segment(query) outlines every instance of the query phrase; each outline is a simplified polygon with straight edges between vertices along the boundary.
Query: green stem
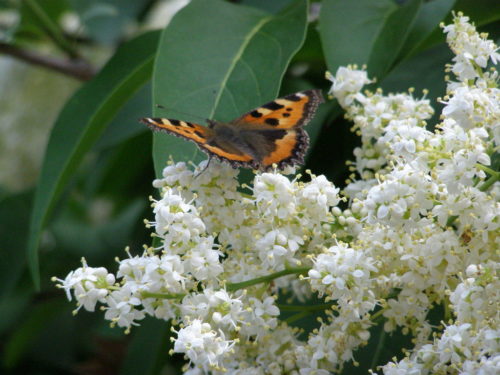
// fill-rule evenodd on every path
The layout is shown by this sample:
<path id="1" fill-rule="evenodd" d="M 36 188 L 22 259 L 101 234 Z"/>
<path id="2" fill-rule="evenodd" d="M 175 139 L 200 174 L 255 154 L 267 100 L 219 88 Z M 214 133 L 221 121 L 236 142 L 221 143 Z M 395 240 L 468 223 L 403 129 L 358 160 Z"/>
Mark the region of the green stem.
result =
<path id="1" fill-rule="evenodd" d="M 144 298 L 148 298 L 167 299 L 179 299 L 183 298 L 186 294 L 181 293 L 177 294 L 160 293 L 142 292 L 141 295 Z"/>
<path id="2" fill-rule="evenodd" d="M 500 172 L 497 172 L 490 168 L 482 164 L 478 163 L 476 163 L 476 168 L 480 169 L 484 171 L 490 175 L 494 176 L 496 175 L 500 175 Z"/>
<path id="3" fill-rule="evenodd" d="M 56 45 L 69 55 L 72 58 L 78 58 L 79 54 L 67 40 L 64 36 L 58 25 L 57 25 L 37 2 L 33 0 L 24 0 L 25 5 L 28 7 L 37 18 L 43 28 Z"/>
<path id="4" fill-rule="evenodd" d="M 451 227 L 455 221 L 458 217 L 458 216 L 453 215 L 455 216 L 450 216 L 447 221 L 446 225 L 447 227 Z"/>
<path id="5" fill-rule="evenodd" d="M 500 173 L 499 171 L 495 171 L 492 169 L 486 166 L 479 163 L 477 163 L 476 166 L 477 168 L 482 170 L 491 176 L 479 187 L 479 190 L 483 191 L 483 192 L 489 189 L 495 182 L 500 180 Z"/>
<path id="6" fill-rule="evenodd" d="M 370 320 L 373 322 L 376 322 L 382 315 L 385 310 L 383 308 L 381 309 L 375 313 L 370 316 Z"/>
<path id="7" fill-rule="evenodd" d="M 277 307 L 282 311 L 296 311 L 300 312 L 309 311 L 320 311 L 328 309 L 335 305 L 334 303 L 326 303 L 328 304 L 307 305 L 287 305 L 277 304 Z"/>
<path id="8" fill-rule="evenodd" d="M 277 272 L 264 276 L 242 282 L 236 283 L 230 283 L 226 284 L 226 291 L 234 291 L 258 284 L 268 282 L 280 277 L 292 274 L 302 274 L 308 272 L 310 269 L 310 267 L 300 267 L 298 268 L 290 268 Z"/>
<path id="9" fill-rule="evenodd" d="M 445 300 L 444 304 L 443 302 L 444 313 L 445 321 L 446 321 L 452 317 L 452 313 L 449 306 L 448 300 Z"/>
<path id="10" fill-rule="evenodd" d="M 386 337 L 386 333 L 383 328 L 382 328 L 377 345 L 375 352 L 372 358 L 372 362 L 370 368 L 372 368 L 372 369 L 378 364 L 379 360 L 382 350 L 384 347 L 384 342 Z"/>
<path id="11" fill-rule="evenodd" d="M 234 291 L 248 287 L 254 285 L 261 283 L 267 282 L 280 277 L 292 274 L 301 274 L 305 273 L 310 270 L 310 267 L 303 267 L 299 268 L 291 268 L 287 269 L 264 276 L 238 283 L 230 283 L 226 284 L 226 291 Z M 160 293 L 142 292 L 141 295 L 145 298 L 172 299 L 178 299 L 182 298 L 187 294 L 183 293 L 175 294 L 164 293 Z M 316 305 L 319 306 L 332 306 L 328 304 L 323 305 Z"/>
<path id="12" fill-rule="evenodd" d="M 311 313 L 308 311 L 303 311 L 305 312 L 298 313 L 293 315 L 286 319 L 285 320 L 286 323 L 289 324 L 296 321 L 301 319 L 309 315 Z"/>
<path id="13" fill-rule="evenodd" d="M 489 189 L 494 183 L 500 180 L 500 173 L 495 173 L 497 174 L 493 175 L 484 182 L 479 188 L 479 190 L 484 192 L 485 191 Z"/>

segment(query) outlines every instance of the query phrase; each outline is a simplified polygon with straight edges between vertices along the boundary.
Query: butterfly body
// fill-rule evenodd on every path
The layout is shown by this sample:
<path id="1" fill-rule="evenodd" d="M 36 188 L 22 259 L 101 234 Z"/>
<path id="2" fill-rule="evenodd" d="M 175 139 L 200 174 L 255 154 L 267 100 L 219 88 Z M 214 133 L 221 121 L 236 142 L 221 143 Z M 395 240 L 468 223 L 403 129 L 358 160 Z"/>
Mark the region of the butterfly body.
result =
<path id="1" fill-rule="evenodd" d="M 281 169 L 287 166 L 303 162 L 303 158 L 308 145 L 309 138 L 307 134 L 302 128 L 313 116 L 317 107 L 323 100 L 320 90 L 306 90 L 273 101 L 263 105 L 228 123 L 208 120 L 208 127 L 184 121 L 161 118 L 145 118 L 140 120 L 154 130 L 165 131 L 171 134 L 185 138 L 194 142 L 210 156 L 229 163 L 234 167 L 246 167 L 255 169 L 268 170 L 274 163 Z"/>

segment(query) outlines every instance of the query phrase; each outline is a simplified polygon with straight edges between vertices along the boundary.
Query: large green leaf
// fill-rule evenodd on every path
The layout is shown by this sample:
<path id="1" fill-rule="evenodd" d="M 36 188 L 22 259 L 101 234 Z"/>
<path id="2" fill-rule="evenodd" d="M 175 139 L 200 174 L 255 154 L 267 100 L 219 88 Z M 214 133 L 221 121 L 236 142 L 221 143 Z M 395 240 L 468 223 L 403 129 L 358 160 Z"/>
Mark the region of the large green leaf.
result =
<path id="1" fill-rule="evenodd" d="M 150 111 L 151 107 L 151 84 L 148 83 L 135 93 L 135 94 L 120 110 L 106 128 L 102 135 L 96 143 L 94 148 L 101 150 L 113 148 L 147 130 L 138 120 Z"/>
<path id="2" fill-rule="evenodd" d="M 26 248 L 28 228 L 26 224 L 28 222 L 33 196 L 32 192 L 9 196 L 0 200 L 0 299 L 9 294 L 20 278 L 22 273 L 25 269 L 26 260 L 24 250 Z"/>
<path id="3" fill-rule="evenodd" d="M 420 49 L 424 41 L 436 30 L 440 30 L 439 25 L 451 11 L 457 0 L 435 0 L 433 1 L 425 2 L 421 7 L 414 25 L 409 34 L 406 42 L 401 53 L 404 56 L 410 56 Z"/>
<path id="4" fill-rule="evenodd" d="M 409 0 L 404 5 L 397 8 L 388 16 L 373 45 L 368 62 L 368 71 L 370 75 L 379 79 L 385 76 L 391 68 L 398 57 L 416 18 L 423 0 Z"/>
<path id="5" fill-rule="evenodd" d="M 324 52 L 329 70 L 334 74 L 338 67 L 349 64 L 367 65 L 370 75 L 380 77 L 387 72 L 398 56 L 421 4 L 421 0 L 411 0 L 400 7 L 390 0 L 361 0 L 357 1 L 343 0 L 325 0 L 322 4 L 320 19 L 320 33 Z"/>
<path id="6" fill-rule="evenodd" d="M 273 1 L 266 0 L 241 0 L 240 2 L 241 4 L 250 6 L 264 10 L 271 13 L 275 13 L 281 10 L 288 4 L 292 1 L 290 0 L 271 0 Z"/>
<path id="7" fill-rule="evenodd" d="M 427 88 L 428 92 L 427 97 L 431 100 L 431 104 L 436 110 L 434 117 L 428 123 L 433 125 L 437 122 L 440 112 L 439 106 L 436 102 L 437 97 L 443 97 L 446 89 L 445 74 L 444 68 L 445 64 L 450 63 L 453 55 L 445 43 L 422 52 L 404 61 L 393 70 L 380 82 L 380 86 L 387 92 L 405 92 L 411 87 L 415 88 L 415 97 L 423 96 L 422 91 Z"/>
<path id="8" fill-rule="evenodd" d="M 7 368 L 11 368 L 18 364 L 27 350 L 37 336 L 47 325 L 52 320 L 63 311 L 68 310 L 68 304 L 63 299 L 54 299 L 45 301 L 31 308 L 22 322 L 12 334 L 5 344 L 5 352 L 2 359 L 3 365 Z"/>
<path id="9" fill-rule="evenodd" d="M 282 77 L 291 58 L 303 42 L 306 30 L 307 0 L 296 0 L 275 16 L 256 9 L 217 0 L 209 1 L 195 0 L 178 13 L 164 32 L 160 44 L 154 70 L 153 95 L 154 103 L 166 106 L 167 110 L 157 110 L 156 115 L 198 122 L 205 118 L 227 121 L 276 97 Z M 153 147 L 154 151 L 155 171 L 159 174 L 170 154 L 177 160 L 200 160 L 201 154 L 192 143 L 164 134 L 155 134 Z"/>
<path id="10" fill-rule="evenodd" d="M 113 44 L 122 37 L 127 27 L 134 23 L 147 7 L 151 0 L 70 0 L 73 10 L 77 13 L 85 28 L 87 35 L 99 42 L 107 44 Z"/>
<path id="11" fill-rule="evenodd" d="M 39 39 L 43 39 L 47 37 L 47 32 L 51 32 L 46 29 L 47 22 L 52 22 L 56 25 L 60 18 L 67 10 L 67 4 L 65 0 L 32 0 L 31 2 L 25 1 L 19 3 L 19 15 L 20 19 L 14 30 L 14 41 L 17 43 L 27 42 Z M 38 14 L 34 11 L 34 7 L 42 9 L 43 14 Z M 41 18 L 45 17 L 49 20 L 44 23 Z"/>
<path id="12" fill-rule="evenodd" d="M 120 375 L 133 375 L 138 374 L 149 375 L 158 374 L 161 368 L 169 358 L 168 351 L 172 344 L 169 339 L 170 333 L 168 323 L 158 319 L 148 318 L 141 322 L 141 326 L 134 329 L 133 337 L 128 348 L 128 351 L 120 371 Z"/>
<path id="13" fill-rule="evenodd" d="M 71 98 L 63 109 L 55 124 L 50 137 L 35 196 L 35 201 L 31 219 L 30 233 L 28 247 L 28 259 L 34 282 L 38 288 L 39 282 L 38 257 L 37 249 L 41 232 L 57 198 L 81 161 L 86 153 L 118 111 L 134 93 L 150 79 L 159 33 L 152 32 L 143 35 L 127 43 L 121 47 L 98 75 L 91 81 L 86 84 Z"/>
<path id="14" fill-rule="evenodd" d="M 475 24 L 478 27 L 485 26 L 494 22 L 500 20 L 500 2 L 497 0 L 483 0 L 479 1 L 475 0 L 456 0 L 453 8 L 454 12 L 463 12 L 465 16 L 469 17 L 471 22 Z M 445 41 L 445 34 L 443 33 L 441 28 L 436 28 L 425 40 L 420 43 L 416 52 L 435 46 Z M 443 22 L 446 24 L 452 23 L 452 14 L 450 12 Z M 446 0 L 438 0 L 443 2 Z"/>
<path id="15" fill-rule="evenodd" d="M 483 0 L 479 1 L 475 0 L 458 0 L 454 9 L 455 11 L 459 11 L 463 12 L 466 16 L 470 17 L 472 22 L 479 26 L 480 26 L 500 20 L 500 2 L 497 0 Z"/>
<path id="16" fill-rule="evenodd" d="M 319 22 L 320 35 L 328 67 L 333 74 L 339 66 L 344 66 L 348 64 L 356 64 L 360 65 L 368 63 L 373 46 L 389 15 L 397 9 L 397 5 L 392 0 L 381 0 L 377 1 L 369 0 L 350 1 L 346 0 L 323 0 Z"/>

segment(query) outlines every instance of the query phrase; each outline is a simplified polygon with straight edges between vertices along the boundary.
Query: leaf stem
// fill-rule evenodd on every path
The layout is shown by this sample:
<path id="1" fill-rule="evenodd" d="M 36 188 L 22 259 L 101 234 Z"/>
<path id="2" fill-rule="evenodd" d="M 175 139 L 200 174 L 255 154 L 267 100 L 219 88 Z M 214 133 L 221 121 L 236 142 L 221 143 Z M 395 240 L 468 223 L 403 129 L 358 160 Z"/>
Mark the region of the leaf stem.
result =
<path id="1" fill-rule="evenodd" d="M 500 173 L 495 173 L 497 174 L 493 175 L 484 182 L 479 188 L 479 190 L 484 192 L 485 191 L 489 189 L 494 183 L 500 180 Z"/>
<path id="2" fill-rule="evenodd" d="M 305 273 L 309 271 L 310 267 L 302 267 L 298 268 L 290 268 L 277 272 L 264 276 L 238 283 L 230 283 L 226 284 L 226 291 L 234 291 L 258 284 L 273 280 L 273 279 L 292 274 L 301 274 Z M 142 292 L 141 295 L 145 298 L 172 299 L 179 299 L 184 297 L 186 293 L 171 294 L 167 293 L 162 293 Z M 319 306 L 323 309 L 332 304 L 324 304 L 324 305 L 306 306 L 311 310 L 315 310 L 314 307 Z M 294 307 L 298 307 L 297 305 Z"/>
<path id="3" fill-rule="evenodd" d="M 180 299 L 182 298 L 187 294 L 183 293 L 174 294 L 164 293 L 159 293 L 145 292 L 141 292 L 141 296 L 144 298 L 148 298 L 167 299 Z"/>
<path id="4" fill-rule="evenodd" d="M 79 59 L 75 60 L 66 60 L 42 55 L 33 51 L 14 46 L 0 41 L 0 54 L 8 55 L 29 63 L 47 68 L 67 75 L 83 81 L 90 80 L 96 73 L 93 67 L 85 61 Z"/>
<path id="5" fill-rule="evenodd" d="M 500 173 L 499 171 L 495 171 L 492 169 L 486 166 L 479 163 L 476 163 L 476 167 L 482 170 L 491 176 L 479 187 L 479 190 L 484 192 L 485 191 L 489 189 L 494 183 L 500 180 Z"/>
<path id="6" fill-rule="evenodd" d="M 500 175 L 500 172 L 497 172 L 490 168 L 482 164 L 478 163 L 476 163 L 476 168 L 480 169 L 489 174 L 493 176 L 498 175 Z"/>
<path id="7" fill-rule="evenodd" d="M 307 305 L 287 305 L 277 304 L 278 308 L 282 311 L 296 311 L 300 312 L 307 311 L 316 311 L 325 310 L 330 308 L 336 304 L 334 303 L 325 303 L 327 304 Z"/>
<path id="8" fill-rule="evenodd" d="M 372 368 L 372 369 L 378 364 L 381 353 L 384 346 L 384 342 L 386 337 L 386 333 L 384 329 L 382 328 L 374 355 L 373 355 L 371 364 L 370 368 Z"/>
<path id="9" fill-rule="evenodd" d="M 296 268 L 288 268 L 284 270 L 280 271 L 264 276 L 242 282 L 236 283 L 230 283 L 226 284 L 226 291 L 234 291 L 258 284 L 270 281 L 277 278 L 288 275 L 293 274 L 303 274 L 310 270 L 310 267 L 300 267 Z"/>
<path id="10" fill-rule="evenodd" d="M 309 315 L 311 313 L 308 311 L 305 311 L 295 314 L 284 320 L 287 324 L 289 324 L 296 321 L 301 319 Z"/>
<path id="11" fill-rule="evenodd" d="M 37 18 L 41 26 L 47 34 L 59 48 L 68 54 L 72 58 L 79 58 L 79 54 L 77 51 L 67 40 L 56 22 L 54 22 L 41 6 L 37 2 L 33 0 L 24 0 L 24 4 L 30 9 Z"/>
<path id="12" fill-rule="evenodd" d="M 373 322 L 376 322 L 382 315 L 385 310 L 383 307 L 382 309 L 381 309 L 370 316 L 370 320 Z"/>

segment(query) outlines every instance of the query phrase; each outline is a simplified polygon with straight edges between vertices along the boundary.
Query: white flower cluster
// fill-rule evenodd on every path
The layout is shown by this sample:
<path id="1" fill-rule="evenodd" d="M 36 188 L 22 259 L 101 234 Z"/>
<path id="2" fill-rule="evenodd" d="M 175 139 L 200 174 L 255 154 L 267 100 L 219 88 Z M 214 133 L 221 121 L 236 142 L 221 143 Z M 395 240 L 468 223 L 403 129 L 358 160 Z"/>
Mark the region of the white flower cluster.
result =
<path id="1" fill-rule="evenodd" d="M 65 280 L 58 280 L 71 298 L 73 293 L 78 305 L 92 312 L 97 303 L 102 303 L 106 318 L 122 327 L 129 328 L 147 315 L 166 320 L 175 320 L 179 325 L 173 351 L 183 353 L 189 358 L 191 366 L 188 372 L 200 370 L 213 372 L 276 366 L 275 373 L 281 373 L 284 368 L 295 368 L 297 360 L 296 348 L 299 343 L 295 329 L 279 322 L 280 310 L 276 304 L 277 293 L 293 290 L 304 299 L 311 295 L 312 290 L 307 280 L 300 280 L 297 275 L 307 273 L 313 264 L 312 255 L 321 253 L 324 246 L 335 243 L 331 226 L 337 226 L 339 231 L 348 226 L 348 220 L 336 206 L 340 201 L 339 190 L 323 176 L 313 176 L 308 183 L 291 180 L 276 172 L 256 175 L 249 193 L 239 191 L 236 172 L 228 166 L 212 162 L 207 171 L 197 175 L 183 163 L 168 165 L 163 172 L 163 178 L 154 181 L 154 186 L 161 188 L 161 199 L 153 202 L 155 220 L 146 224 L 155 229 L 155 235 L 159 240 L 158 248 L 148 248 L 141 256 L 130 256 L 120 261 L 116 277 L 103 268 L 93 269 L 86 265 L 70 274 Z M 261 276 L 267 277 L 275 272 L 276 276 L 268 279 L 275 284 L 270 288 L 267 283 L 251 281 Z M 278 365 L 275 354 L 286 349 L 288 353 Z M 198 172 L 207 166 L 204 161 L 198 168 Z"/>
<path id="2" fill-rule="evenodd" d="M 500 373 L 500 328 L 499 324 L 500 316 L 500 263 L 488 261 L 484 266 L 471 264 L 466 269 L 467 278 L 461 282 L 451 294 L 450 299 L 456 318 L 454 323 L 446 326 L 442 333 L 431 343 L 423 345 L 409 356 L 397 363 L 389 363 L 382 368 L 386 375 L 413 374 L 442 373 L 478 374 L 491 375 Z"/>
<path id="3" fill-rule="evenodd" d="M 185 163 L 169 164 L 155 184 L 162 196 L 153 203 L 154 221 L 146 223 L 155 229 L 156 248 L 147 248 L 143 254 L 120 260 L 116 275 L 103 268 L 81 267 L 62 280 L 56 279 L 78 306 L 92 312 L 99 302 L 108 320 L 127 329 L 148 315 L 175 323 L 172 353 L 183 353 L 188 360 L 184 374 L 257 374 L 324 375 L 341 370 L 346 362 L 355 360 L 355 350 L 368 343 L 371 327 L 383 319 L 386 332 L 399 329 L 414 336 L 415 348 L 401 360 L 392 362 L 380 368 L 385 374 L 474 373 L 495 374 L 500 372 L 500 203 L 500 173 L 490 166 L 493 153 L 499 148 L 500 104 L 496 70 L 483 71 L 488 61 L 497 62 L 496 45 L 477 34 L 466 18 L 458 14 L 453 25 L 444 28 L 456 57 L 450 69 L 457 74 L 457 82 L 450 81 L 440 124 L 432 131 L 425 127 L 433 112 L 428 100 L 414 98 L 412 93 L 385 95 L 381 92 L 360 92 L 369 81 L 367 73 L 352 66 L 340 68 L 332 80 L 331 94 L 340 102 L 361 138 L 361 146 L 355 150 L 353 169 L 360 178 L 350 182 L 340 197 L 339 190 L 323 176 L 309 175 L 308 182 L 302 182 L 300 174 L 292 179 L 276 171 L 256 174 L 250 186 L 238 184 L 237 172 L 228 166 L 212 162 L 205 172 L 206 162 L 202 162 L 193 173 Z M 435 327 L 427 320 L 429 311 L 438 304 L 452 305 L 445 328 L 429 337 Z M 305 317 L 313 320 L 320 312 L 324 316 L 304 340 L 294 322 Z M 320 299 L 320 303 L 292 304 L 293 300 L 302 302 Z M 337 206 L 344 200 L 348 207 Z"/>
<path id="4" fill-rule="evenodd" d="M 385 374 L 469 373 L 500 374 L 500 296 L 497 292 L 500 254 L 500 209 L 498 191 L 499 172 L 491 169 L 491 156 L 498 150 L 500 125 L 500 95 L 497 70 L 484 71 L 489 61 L 495 64 L 498 59 L 497 46 L 477 33 L 466 17 L 458 14 L 453 25 L 444 27 L 450 45 L 456 56 L 450 70 L 456 74 L 457 81 L 449 81 L 441 122 L 434 131 L 427 130 L 425 121 L 432 112 L 426 100 L 415 100 L 409 95 L 384 95 L 380 90 L 373 94 L 343 90 L 336 93 L 337 77 L 333 78 L 334 95 L 340 95 L 339 101 L 360 133 L 363 144 L 355 153 L 354 169 L 362 179 L 346 186 L 345 192 L 352 199 L 351 210 L 364 224 L 349 247 L 362 250 L 365 259 L 373 259 L 377 272 L 370 271 L 375 279 L 370 288 L 386 320 L 384 327 L 388 331 L 400 328 L 415 335 L 415 350 L 403 360 L 382 367 Z M 426 318 L 433 305 L 451 303 L 456 319 L 450 322 L 434 341 L 428 342 L 432 327 Z M 477 278 L 469 277 L 457 286 L 457 278 L 464 274 L 480 273 Z M 350 67 L 352 78 L 362 76 L 354 67 Z M 345 70 L 341 74 L 340 81 L 350 81 Z"/>

